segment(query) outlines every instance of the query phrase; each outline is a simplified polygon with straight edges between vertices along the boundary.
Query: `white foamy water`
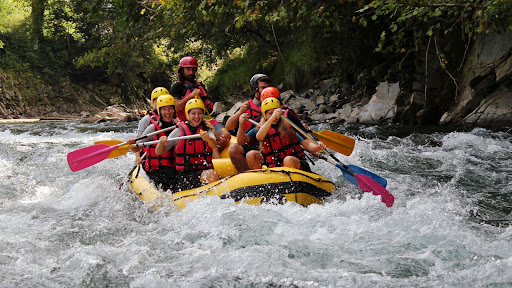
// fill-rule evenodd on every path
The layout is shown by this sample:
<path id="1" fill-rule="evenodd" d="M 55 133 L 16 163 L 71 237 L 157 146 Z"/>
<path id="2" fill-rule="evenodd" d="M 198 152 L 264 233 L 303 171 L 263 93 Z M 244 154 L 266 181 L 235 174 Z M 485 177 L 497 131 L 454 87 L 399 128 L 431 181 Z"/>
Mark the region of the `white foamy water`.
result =
<path id="1" fill-rule="evenodd" d="M 192 202 L 184 211 L 166 207 L 152 214 L 125 189 L 118 189 L 133 164 L 133 155 L 106 160 L 77 172 L 70 172 L 65 156 L 70 152 L 90 145 L 99 140 L 125 140 L 132 136 L 136 123 L 99 125 L 58 122 L 0 125 L 0 128 L 0 256 L 0 286 L 5 287 L 279 287 L 504 287 L 512 286 L 512 167 L 511 132 L 495 132 L 480 128 L 464 132 L 402 132 L 389 127 L 373 126 L 347 130 L 347 134 L 358 139 L 352 156 L 336 155 L 342 162 L 365 168 L 387 179 L 388 189 L 395 197 L 395 205 L 389 209 L 375 196 L 365 192 L 361 198 L 358 188 L 347 182 L 338 169 L 325 162 L 318 162 L 312 169 L 336 183 L 339 194 L 325 204 L 302 207 L 294 204 L 253 206 L 235 204 L 231 201 L 212 197 Z"/>

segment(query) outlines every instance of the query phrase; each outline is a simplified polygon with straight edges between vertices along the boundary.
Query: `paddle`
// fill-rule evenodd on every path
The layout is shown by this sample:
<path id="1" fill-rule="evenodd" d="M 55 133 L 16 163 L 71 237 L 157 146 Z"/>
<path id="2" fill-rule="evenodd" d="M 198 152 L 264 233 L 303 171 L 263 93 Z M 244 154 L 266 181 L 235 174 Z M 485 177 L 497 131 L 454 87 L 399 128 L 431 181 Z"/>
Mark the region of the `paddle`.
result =
<path id="1" fill-rule="evenodd" d="M 100 144 L 104 144 L 110 146 L 119 145 L 120 143 L 122 147 L 116 148 L 118 149 L 113 150 L 107 158 L 115 158 L 124 155 L 129 151 L 130 147 L 131 146 L 123 145 L 128 143 L 117 140 L 103 140 L 101 141 L 97 141 L 93 144 L 97 145 Z M 173 126 L 163 129 L 149 133 L 146 135 L 141 136 L 135 139 L 134 141 L 138 141 L 148 137 L 156 135 L 160 133 L 166 132 L 170 130 L 172 130 L 176 128 L 176 126 Z"/>
<path id="2" fill-rule="evenodd" d="M 387 207 L 391 207 L 394 202 L 394 196 L 369 175 L 355 172 L 349 167 L 343 163 L 333 155 L 325 149 L 321 150 L 332 158 L 339 164 L 335 165 L 342 170 L 343 174 L 347 180 L 359 187 L 365 192 L 371 192 L 375 195 L 381 195 L 381 201 L 386 204 Z M 291 126 L 305 137 L 312 141 L 316 144 L 318 144 L 315 140 L 287 118 L 284 115 L 279 116 L 291 125 Z M 356 183 L 350 181 L 350 178 L 347 178 L 347 175 L 354 177 Z M 367 171 L 362 168 L 357 167 L 360 169 Z"/>
<path id="3" fill-rule="evenodd" d="M 129 151 L 130 147 L 131 146 L 126 145 L 121 147 L 120 147 L 110 152 L 109 156 L 107 157 L 108 159 L 113 158 L 115 158 L 124 155 Z M 105 144 L 103 145 L 113 146 L 121 144 L 123 144 L 123 142 L 119 140 L 105 140 L 101 141 L 98 141 L 94 142 L 94 145 L 98 145 Z"/>
<path id="4" fill-rule="evenodd" d="M 355 139 L 350 137 L 333 131 L 324 130 L 320 132 L 312 131 L 313 134 L 329 148 L 335 151 L 345 155 L 350 156 L 354 148 L 355 143 Z"/>
<path id="5" fill-rule="evenodd" d="M 374 180 L 379 184 L 385 188 L 386 188 L 387 184 L 387 180 L 378 175 L 374 174 L 374 173 L 357 166 L 348 164 L 350 165 L 345 165 L 356 174 L 362 174 L 366 175 Z M 339 168 L 340 169 L 347 180 L 357 186 L 358 186 L 357 181 L 355 178 L 346 168 L 339 164 L 331 162 L 328 159 L 321 155 L 317 156 L 317 157 Z"/>
<path id="6" fill-rule="evenodd" d="M 128 146 L 129 148 L 134 147 L 148 146 L 158 144 L 160 140 L 156 140 L 147 142 L 135 144 L 126 144 L 124 143 L 112 146 L 109 146 L 105 144 L 102 144 L 85 147 L 68 153 L 67 158 L 70 169 L 74 172 L 78 171 L 93 165 L 107 159 L 111 152 L 116 149 L 123 146 L 123 147 Z M 167 140 L 182 140 L 187 139 L 198 138 L 201 136 L 198 134 L 193 134 L 195 135 L 183 136 L 174 138 L 170 138 Z"/>

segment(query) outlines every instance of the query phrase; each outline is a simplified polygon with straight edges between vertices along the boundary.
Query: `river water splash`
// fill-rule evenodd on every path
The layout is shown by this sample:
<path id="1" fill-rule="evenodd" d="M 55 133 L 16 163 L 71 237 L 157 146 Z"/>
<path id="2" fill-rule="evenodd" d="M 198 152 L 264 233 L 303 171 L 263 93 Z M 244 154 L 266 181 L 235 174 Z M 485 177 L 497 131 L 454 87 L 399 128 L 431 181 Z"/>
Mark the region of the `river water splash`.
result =
<path id="1" fill-rule="evenodd" d="M 312 205 L 306 208 L 295 204 L 254 206 L 236 205 L 232 201 L 211 197 L 192 202 L 184 211 L 170 207 L 151 213 L 121 185 L 133 164 L 133 155 L 109 159 L 73 174 L 67 165 L 66 156 L 69 152 L 91 145 L 98 140 L 125 140 L 132 136 L 135 124 L 82 124 L 71 122 L 41 122 L 39 123 L 0 125 L 0 138 L 0 286 L 5 287 L 206 287 L 505 287 L 512 286 L 512 141 L 512 130 L 506 128 L 496 131 L 479 128 L 458 131 L 423 128 L 417 131 L 398 126 L 314 126 L 315 130 L 331 129 L 356 138 L 356 147 L 352 156 L 336 155 L 342 162 L 365 168 L 387 179 L 388 189 L 395 197 L 395 205 L 388 209 L 377 196 L 361 192 L 344 179 L 339 169 L 325 162 L 318 162 L 311 168 L 336 183 L 339 193 L 323 205 Z"/>

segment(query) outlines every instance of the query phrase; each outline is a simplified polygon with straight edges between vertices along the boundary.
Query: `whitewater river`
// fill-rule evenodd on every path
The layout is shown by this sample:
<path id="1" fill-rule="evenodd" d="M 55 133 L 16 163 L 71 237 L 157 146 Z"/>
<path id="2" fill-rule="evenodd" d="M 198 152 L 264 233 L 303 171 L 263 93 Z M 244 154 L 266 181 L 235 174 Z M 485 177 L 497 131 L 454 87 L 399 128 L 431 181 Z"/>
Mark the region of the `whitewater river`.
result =
<path id="1" fill-rule="evenodd" d="M 132 196 L 122 184 L 133 164 L 133 154 L 106 160 L 78 172 L 70 171 L 65 157 L 69 152 L 88 146 L 99 140 L 125 140 L 132 136 L 136 123 L 91 125 L 68 122 L 42 122 L 27 124 L 0 124 L 0 287 L 477 287 L 511 287 L 512 278 L 512 129 L 506 127 L 497 132 L 481 128 L 452 130 L 410 129 L 397 126 L 314 126 L 315 130 L 334 129 L 357 139 L 356 148 L 350 157 L 336 154 L 342 161 L 368 169 L 387 179 L 388 189 L 395 197 L 394 207 L 386 208 L 379 197 L 366 193 L 358 200 L 359 190 L 344 179 L 339 169 L 320 161 L 312 169 L 336 183 L 339 193 L 325 204 L 302 207 L 295 204 L 251 206 L 213 197 L 196 201 L 183 210 L 168 208 L 152 213 Z"/>

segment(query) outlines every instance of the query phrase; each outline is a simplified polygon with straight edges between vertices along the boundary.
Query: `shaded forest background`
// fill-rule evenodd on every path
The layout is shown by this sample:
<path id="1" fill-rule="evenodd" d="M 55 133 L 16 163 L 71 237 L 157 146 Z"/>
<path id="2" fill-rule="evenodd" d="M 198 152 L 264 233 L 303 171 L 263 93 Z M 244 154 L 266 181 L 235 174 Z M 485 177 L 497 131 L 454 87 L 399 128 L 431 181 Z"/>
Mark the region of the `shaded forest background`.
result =
<path id="1" fill-rule="evenodd" d="M 19 101 L 28 107 L 43 104 L 63 108 L 75 103 L 74 113 L 81 110 L 76 105 L 78 98 L 87 98 L 92 105 L 100 106 L 117 103 L 132 104 L 143 103 L 155 86 L 169 86 L 174 81 L 179 59 L 187 55 L 195 56 L 200 62 L 199 79 L 205 82 L 212 96 L 218 101 L 228 100 L 236 96 L 249 97 L 248 81 L 254 73 L 265 73 L 272 77 L 274 85 L 300 92 L 312 87 L 319 79 L 337 78 L 346 95 L 353 99 L 371 95 L 380 81 L 399 82 L 403 90 L 413 89 L 415 71 L 425 63 L 425 49 L 435 51 L 437 65 L 453 79 L 459 74 L 467 51 L 478 35 L 512 30 L 512 1 L 455 0 L 433 1 L 299 1 L 293 0 L 273 1 L 209 0 L 205 1 L 131 0 L 101 0 L 79 1 L 45 0 L 0 0 L 0 81 L 7 83 L 20 94 Z M 446 88 L 447 103 L 453 100 L 455 84 Z"/>

